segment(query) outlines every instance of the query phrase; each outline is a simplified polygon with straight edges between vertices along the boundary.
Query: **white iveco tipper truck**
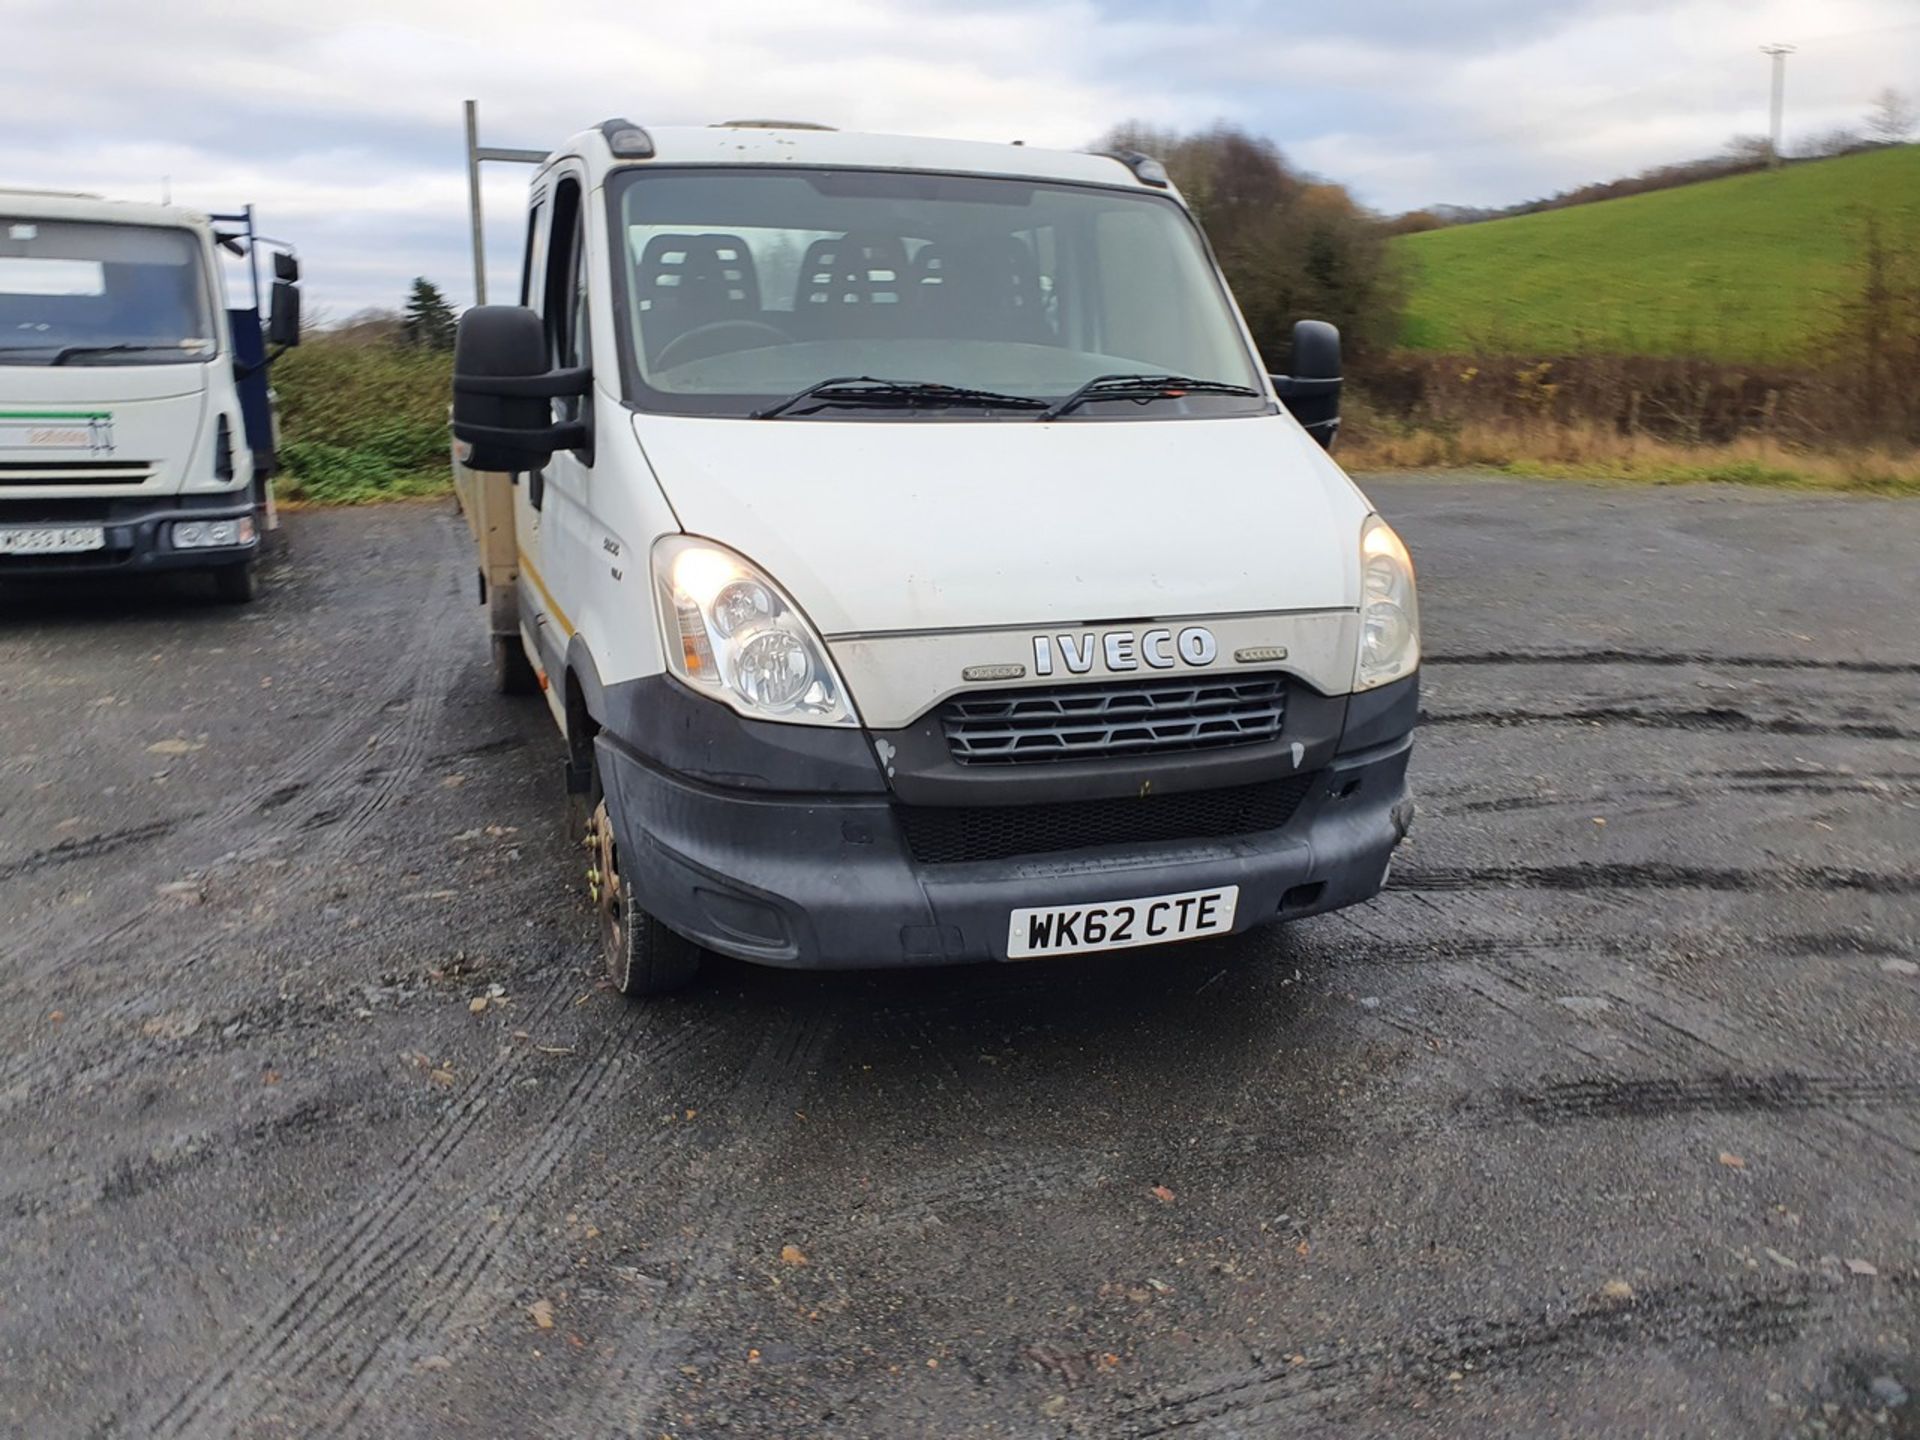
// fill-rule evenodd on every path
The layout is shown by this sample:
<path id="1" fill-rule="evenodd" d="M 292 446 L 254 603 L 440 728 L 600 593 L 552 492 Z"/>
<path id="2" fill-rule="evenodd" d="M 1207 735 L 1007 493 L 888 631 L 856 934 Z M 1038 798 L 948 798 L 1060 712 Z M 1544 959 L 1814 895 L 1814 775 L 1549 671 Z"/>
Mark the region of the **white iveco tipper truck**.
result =
<path id="1" fill-rule="evenodd" d="M 705 951 L 786 967 L 874 967 L 1013 960 L 1177 942 L 1320 913 L 1374 896 L 1413 814 L 1406 783 L 1420 655 L 1413 568 L 1400 540 L 1326 453 L 1338 416 L 1338 334 L 1310 321 L 1295 330 L 1291 376 L 1269 377 L 1193 217 L 1151 159 L 761 125 L 651 130 L 617 119 L 579 133 L 536 163 L 520 304 L 470 310 L 458 333 L 453 427 L 506 689 L 540 687 L 565 733 L 613 982 L 631 995 L 686 983 Z"/>
<path id="2" fill-rule="evenodd" d="M 269 482 L 274 466 L 273 420 L 267 379 L 268 345 L 283 349 L 299 339 L 298 262 L 283 247 L 274 251 L 273 313 L 264 337 L 259 312 L 259 257 L 276 243 L 255 234 L 251 210 L 209 217 L 169 206 L 113 202 L 92 197 L 0 190 L 0 578 L 95 575 L 189 569 L 209 572 L 221 599 L 250 600 L 262 534 L 274 522 Z M 216 245 L 246 260 L 252 279 L 252 307 L 226 308 Z"/>

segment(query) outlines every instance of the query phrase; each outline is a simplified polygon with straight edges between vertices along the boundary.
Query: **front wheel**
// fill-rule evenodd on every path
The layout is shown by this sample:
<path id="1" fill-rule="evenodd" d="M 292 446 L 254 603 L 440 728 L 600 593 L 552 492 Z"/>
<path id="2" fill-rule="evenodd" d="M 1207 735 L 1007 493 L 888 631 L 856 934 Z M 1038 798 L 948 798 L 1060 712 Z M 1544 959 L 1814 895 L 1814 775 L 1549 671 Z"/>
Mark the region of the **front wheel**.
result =
<path id="1" fill-rule="evenodd" d="M 588 875 L 590 891 L 600 918 L 601 948 L 614 989 L 633 999 L 665 994 L 685 987 L 696 978 L 703 956 L 700 947 L 669 929 L 637 904 L 620 873 L 618 847 L 606 802 L 602 797 L 592 813 L 586 842 L 593 859 Z"/>
<path id="2" fill-rule="evenodd" d="M 215 594 L 221 602 L 229 604 L 243 604 L 252 601 L 257 593 L 256 565 L 252 562 L 220 567 L 213 571 Z"/>

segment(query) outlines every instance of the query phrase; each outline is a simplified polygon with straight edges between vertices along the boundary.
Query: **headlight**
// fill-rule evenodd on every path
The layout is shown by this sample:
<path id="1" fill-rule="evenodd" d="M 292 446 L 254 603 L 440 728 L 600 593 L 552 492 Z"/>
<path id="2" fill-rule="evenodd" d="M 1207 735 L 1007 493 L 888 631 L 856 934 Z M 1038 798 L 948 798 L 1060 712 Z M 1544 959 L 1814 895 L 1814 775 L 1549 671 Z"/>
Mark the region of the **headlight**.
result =
<path id="1" fill-rule="evenodd" d="M 1418 609 L 1412 561 L 1403 543 L 1389 525 L 1376 514 L 1366 519 L 1361 534 L 1361 567 L 1363 586 L 1361 605 L 1361 633 L 1354 685 L 1356 692 L 1371 689 L 1411 674 L 1419 664 L 1420 652 Z"/>
<path id="2" fill-rule="evenodd" d="M 652 555 L 669 670 L 688 684 L 751 718 L 822 725 L 858 725 L 857 714 L 819 636 L 784 591 L 746 560 L 714 542 L 678 535 L 661 539 Z"/>

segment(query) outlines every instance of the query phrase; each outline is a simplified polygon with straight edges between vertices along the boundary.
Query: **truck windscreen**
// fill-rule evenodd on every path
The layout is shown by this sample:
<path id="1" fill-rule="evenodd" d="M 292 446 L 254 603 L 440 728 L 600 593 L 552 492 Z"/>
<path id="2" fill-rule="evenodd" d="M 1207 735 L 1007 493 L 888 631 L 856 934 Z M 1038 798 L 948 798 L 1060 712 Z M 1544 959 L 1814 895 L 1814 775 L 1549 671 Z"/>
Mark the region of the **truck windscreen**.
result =
<path id="1" fill-rule="evenodd" d="M 185 229 L 0 217 L 0 365 L 92 365 L 174 363 L 206 360 L 214 351 L 210 296 L 198 237 Z"/>
<path id="2" fill-rule="evenodd" d="M 1258 414 L 1266 408 L 1255 363 L 1192 219 L 1168 197 L 1123 189 L 1004 178 L 886 171 L 779 169 L 740 166 L 620 171 L 608 184 L 627 397 L 642 408 L 678 413 L 744 416 L 832 377 L 859 376 L 988 392 L 978 418 L 993 414 L 991 395 L 1058 402 L 1098 376 L 1176 375 L 1217 383 L 1224 392 L 1183 396 L 1184 414 Z M 1076 407 L 1074 418 L 1112 418 L 1160 411 L 1143 403 Z M 873 418 L 853 407 L 816 412 L 823 418 Z M 941 418 L 975 418 L 949 405 Z M 565 315 L 548 296 L 547 315 Z"/>

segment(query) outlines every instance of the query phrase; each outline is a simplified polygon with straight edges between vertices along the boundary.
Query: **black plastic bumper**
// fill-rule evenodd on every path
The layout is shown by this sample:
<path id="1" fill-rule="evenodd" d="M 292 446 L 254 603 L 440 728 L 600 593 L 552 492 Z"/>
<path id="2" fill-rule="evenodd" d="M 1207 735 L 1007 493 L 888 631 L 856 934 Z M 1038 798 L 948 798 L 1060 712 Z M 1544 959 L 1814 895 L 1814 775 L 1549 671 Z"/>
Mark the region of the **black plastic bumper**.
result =
<path id="1" fill-rule="evenodd" d="M 956 864 L 928 864 L 913 858 L 894 798 L 885 793 L 792 793 L 719 784 L 664 767 L 603 731 L 597 741 L 600 768 L 621 840 L 622 876 L 642 906 L 676 931 L 728 956 L 770 965 L 801 968 L 873 968 L 1006 959 L 1009 912 L 1016 908 L 1101 902 L 1235 885 L 1240 889 L 1234 929 L 1321 913 L 1368 899 L 1380 891 L 1394 849 L 1412 821 L 1405 773 L 1411 748 L 1411 713 L 1399 732 L 1363 750 L 1338 753 L 1312 774 L 1293 816 L 1280 828 L 1224 838 L 1129 845 Z M 1411 709 L 1382 694 L 1377 715 Z"/>
<path id="2" fill-rule="evenodd" d="M 0 529 L 44 525 L 100 525 L 106 534 L 104 549 L 69 555 L 0 555 L 0 579 L 143 573 L 174 570 L 206 570 L 247 563 L 260 554 L 260 535 L 246 545 L 182 550 L 171 546 L 172 522 L 235 519 L 256 515 L 249 493 L 243 490 L 237 494 L 181 495 L 115 501 L 0 501 Z"/>

